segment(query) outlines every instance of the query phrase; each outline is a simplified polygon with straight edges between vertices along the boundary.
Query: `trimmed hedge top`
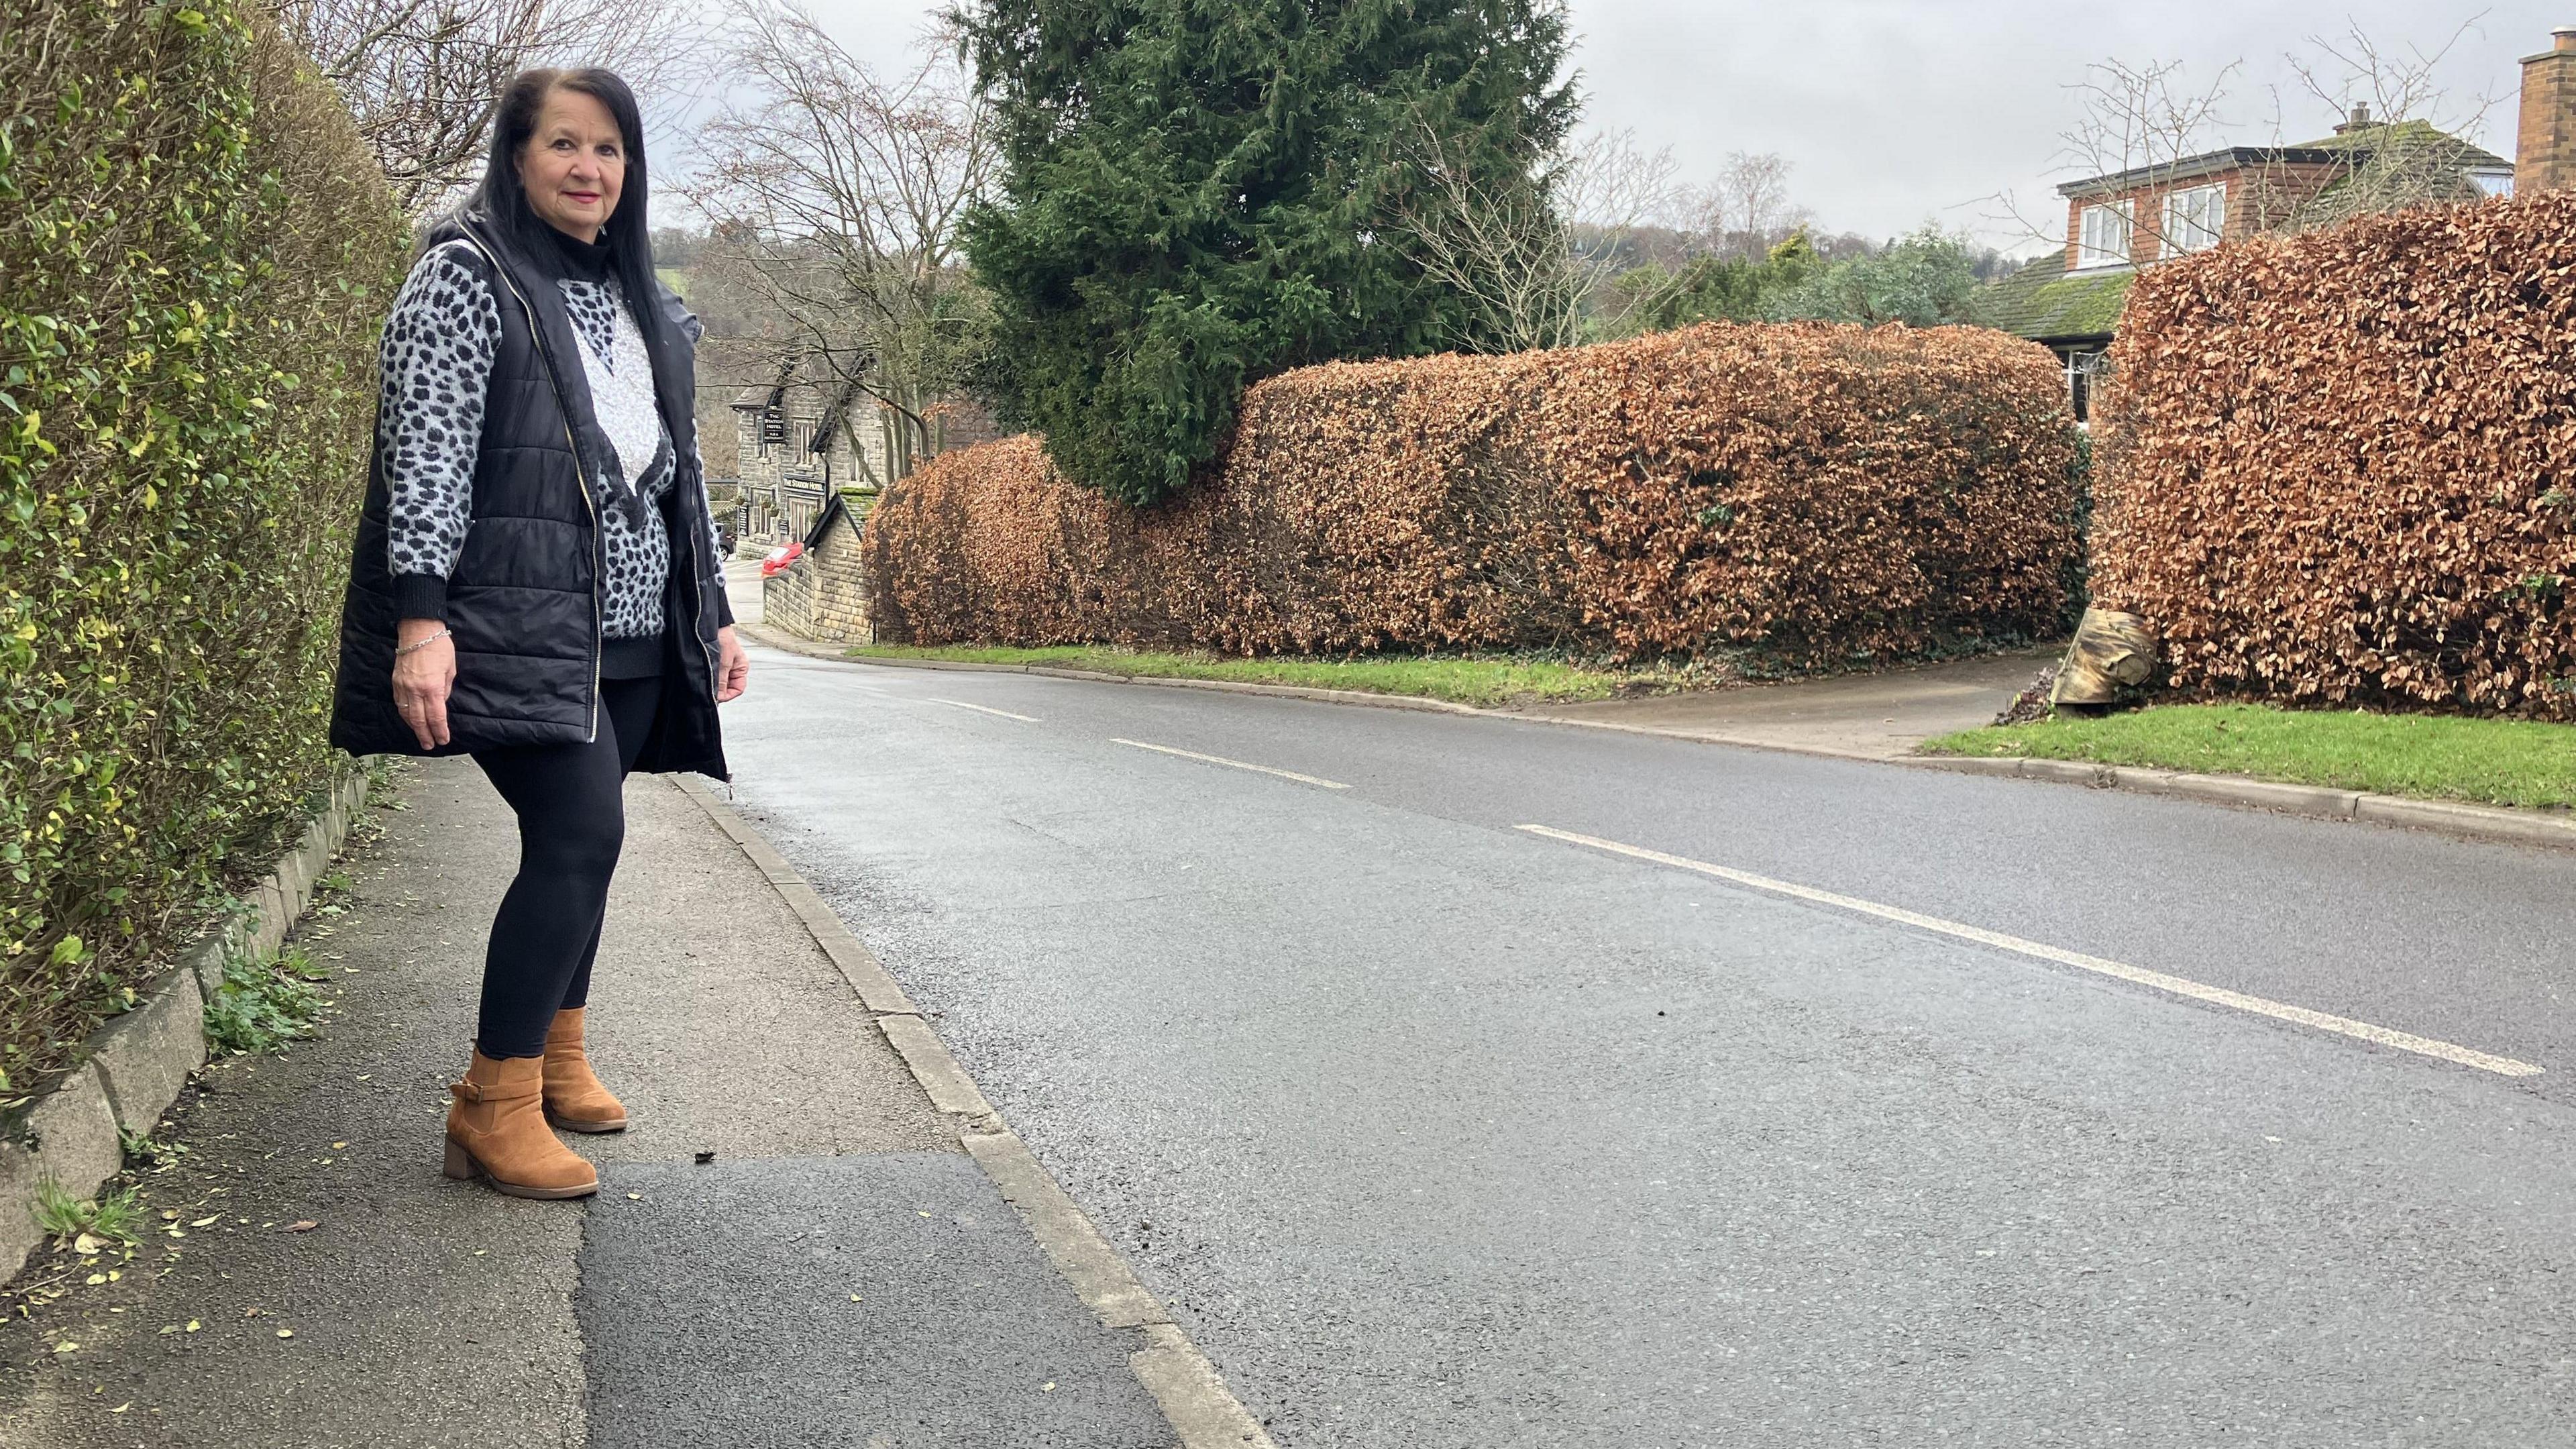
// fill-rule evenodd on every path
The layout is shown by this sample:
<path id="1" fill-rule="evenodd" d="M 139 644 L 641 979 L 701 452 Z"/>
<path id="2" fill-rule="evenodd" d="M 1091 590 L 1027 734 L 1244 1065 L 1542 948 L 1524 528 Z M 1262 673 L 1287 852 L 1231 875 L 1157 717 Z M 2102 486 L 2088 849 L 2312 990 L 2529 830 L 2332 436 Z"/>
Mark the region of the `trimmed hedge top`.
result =
<path id="1" fill-rule="evenodd" d="M 865 556 L 881 638 L 916 643 L 1189 645 L 1245 655 L 1543 645 L 1605 648 L 1630 657 L 1749 647 L 1786 666 L 1835 665 L 2054 631 L 2077 538 L 2076 441 L 2056 361 L 2043 349 L 1986 329 L 1712 324 L 1612 345 L 1510 355 L 1328 365 L 1285 374 L 1254 387 L 1216 477 L 1155 509 L 1134 510 L 1068 484 L 1025 437 L 946 454 L 888 490 L 866 529 Z"/>

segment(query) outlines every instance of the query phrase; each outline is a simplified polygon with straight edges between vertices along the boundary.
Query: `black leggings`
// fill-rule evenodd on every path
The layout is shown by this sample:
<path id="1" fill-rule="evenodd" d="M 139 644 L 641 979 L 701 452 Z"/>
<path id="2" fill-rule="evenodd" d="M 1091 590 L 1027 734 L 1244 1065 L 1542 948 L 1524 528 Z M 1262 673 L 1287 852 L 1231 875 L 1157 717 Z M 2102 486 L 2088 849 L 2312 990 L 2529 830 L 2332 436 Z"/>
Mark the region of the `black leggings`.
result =
<path id="1" fill-rule="evenodd" d="M 521 842 L 520 867 L 497 912 L 487 951 L 476 1048 L 492 1058 L 539 1056 L 556 1012 L 585 1005 L 609 888 L 623 843 L 622 786 L 655 722 L 663 681 L 651 678 L 602 681 L 597 737 L 587 744 L 512 747 L 475 752 L 473 758 L 517 815 Z"/>

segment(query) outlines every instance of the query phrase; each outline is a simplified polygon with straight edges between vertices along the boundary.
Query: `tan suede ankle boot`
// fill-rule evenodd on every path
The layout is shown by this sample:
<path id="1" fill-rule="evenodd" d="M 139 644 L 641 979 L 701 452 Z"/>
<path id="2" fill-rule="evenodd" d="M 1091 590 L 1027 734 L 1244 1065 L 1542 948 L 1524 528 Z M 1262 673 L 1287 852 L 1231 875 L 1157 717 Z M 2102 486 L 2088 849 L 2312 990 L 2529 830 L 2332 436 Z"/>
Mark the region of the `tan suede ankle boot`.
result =
<path id="1" fill-rule="evenodd" d="M 563 1145 L 548 1127 L 541 1107 L 542 1059 L 537 1057 L 493 1059 L 477 1050 L 465 1081 L 450 1084 L 453 1102 L 446 1127 L 445 1176 L 457 1179 L 485 1178 L 497 1191 L 513 1196 L 554 1199 L 587 1196 L 597 1191 L 597 1176 L 590 1163 Z"/>
<path id="2" fill-rule="evenodd" d="M 588 1063 L 584 1046 L 584 1008 L 559 1010 L 546 1037 L 543 1060 L 543 1103 L 548 1120 L 567 1130 L 589 1133 L 615 1132 L 627 1128 L 629 1118 L 623 1104 L 600 1083 Z"/>

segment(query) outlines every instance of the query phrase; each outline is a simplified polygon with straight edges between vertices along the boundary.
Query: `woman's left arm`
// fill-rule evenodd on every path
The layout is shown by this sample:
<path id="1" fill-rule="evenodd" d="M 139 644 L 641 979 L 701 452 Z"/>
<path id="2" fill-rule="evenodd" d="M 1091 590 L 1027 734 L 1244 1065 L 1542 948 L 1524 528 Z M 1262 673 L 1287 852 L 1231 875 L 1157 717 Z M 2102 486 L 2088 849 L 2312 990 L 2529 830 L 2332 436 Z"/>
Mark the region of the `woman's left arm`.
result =
<path id="1" fill-rule="evenodd" d="M 715 697 L 720 704 L 741 696 L 747 687 L 749 661 L 737 638 L 727 586 L 724 553 L 708 491 L 703 457 L 692 425 L 690 435 L 695 477 L 707 530 L 707 555 L 713 577 L 705 582 L 714 591 L 719 651 Z M 688 344 L 692 354 L 704 337 L 704 327 L 676 292 L 656 282 L 655 303 Z"/>
<path id="2" fill-rule="evenodd" d="M 719 681 L 716 697 L 718 703 L 728 702 L 741 696 L 746 691 L 749 668 L 747 656 L 737 638 L 734 624 L 725 624 L 719 628 Z"/>

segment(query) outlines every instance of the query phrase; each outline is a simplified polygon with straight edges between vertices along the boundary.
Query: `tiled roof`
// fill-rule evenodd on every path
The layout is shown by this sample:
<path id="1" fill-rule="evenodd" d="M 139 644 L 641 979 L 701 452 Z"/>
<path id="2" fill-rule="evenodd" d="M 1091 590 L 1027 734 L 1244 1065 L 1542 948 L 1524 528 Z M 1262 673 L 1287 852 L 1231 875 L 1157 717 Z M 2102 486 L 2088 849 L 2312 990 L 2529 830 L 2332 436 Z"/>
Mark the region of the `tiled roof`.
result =
<path id="1" fill-rule="evenodd" d="M 2418 119 L 2359 125 L 2327 137 L 2286 146 L 2236 146 L 2067 182 L 2057 188 L 2059 195 L 2070 197 L 2112 194 L 2139 186 L 2177 183 L 2229 171 L 2287 165 L 2337 164 L 2351 160 L 2355 152 L 2412 152 L 2423 146 L 2438 147 L 2461 172 L 2511 170 L 2512 163 Z"/>
<path id="2" fill-rule="evenodd" d="M 2353 131 L 2313 145 L 2359 153 L 2353 166 L 2300 207 L 2293 225 L 2302 230 L 2346 221 L 2359 212 L 2421 202 L 2475 199 L 2480 193 L 2469 180 L 2478 173 L 2512 173 L 2513 163 L 2420 121 L 2405 121 Z"/>
<path id="3" fill-rule="evenodd" d="M 2511 169 L 2512 163 L 2461 138 L 2439 130 L 2423 120 L 2411 119 L 2388 123 L 2361 126 L 2327 138 L 2302 143 L 2295 149 L 2343 152 L 2387 149 L 2410 150 L 2420 146 L 2439 148 L 2462 170 Z"/>
<path id="4" fill-rule="evenodd" d="M 2089 270 L 2069 275 L 2062 250 L 2029 262 L 2017 271 L 1988 284 L 1978 299 L 1984 319 L 1995 327 L 2042 343 L 2108 338 L 2114 331 L 2135 270 L 2127 268 Z"/>
<path id="5" fill-rule="evenodd" d="M 738 410 L 761 410 L 775 408 L 786 418 L 829 420 L 856 389 L 855 384 L 832 381 L 807 381 L 791 369 L 781 371 L 779 381 L 742 388 L 729 405 Z"/>
<path id="6" fill-rule="evenodd" d="M 2272 147 L 2238 146 L 2066 182 L 2057 187 L 2058 195 L 2069 197 L 2116 194 L 2140 186 L 2178 183 L 2231 171 L 2279 164 L 2330 164 L 2341 159 L 2343 153 L 2312 147 Z"/>

